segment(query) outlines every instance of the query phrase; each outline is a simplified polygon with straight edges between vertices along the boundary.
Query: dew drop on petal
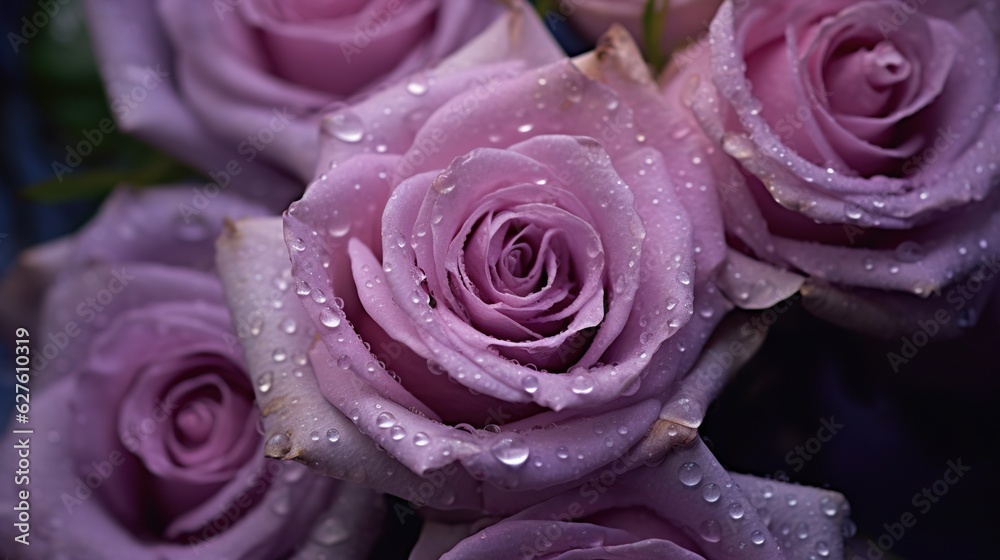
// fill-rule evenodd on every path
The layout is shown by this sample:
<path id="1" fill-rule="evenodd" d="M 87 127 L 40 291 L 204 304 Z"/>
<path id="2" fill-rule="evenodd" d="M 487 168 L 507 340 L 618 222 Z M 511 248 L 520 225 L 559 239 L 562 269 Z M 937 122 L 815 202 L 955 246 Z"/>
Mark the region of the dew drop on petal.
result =
<path id="1" fill-rule="evenodd" d="M 574 394 L 588 394 L 592 392 L 594 387 L 593 382 L 589 376 L 581 375 L 577 375 L 573 380 L 571 384 L 571 389 Z"/>
<path id="2" fill-rule="evenodd" d="M 699 528 L 699 532 L 701 536 L 705 541 L 714 543 L 720 541 L 722 537 L 722 528 L 718 521 L 711 519 L 707 519 L 700 524 Z"/>
<path id="3" fill-rule="evenodd" d="M 796 527 L 795 531 L 797 539 L 803 540 L 807 539 L 809 535 L 809 529 L 808 524 L 804 522 L 800 522 Z"/>
<path id="4" fill-rule="evenodd" d="M 713 483 L 709 483 L 704 486 L 702 490 L 702 495 L 706 502 L 712 503 L 717 502 L 721 495 L 721 489 L 717 484 Z"/>
<path id="5" fill-rule="evenodd" d="M 306 296 L 310 294 L 312 290 L 310 285 L 304 280 L 296 280 L 296 285 L 295 290 L 296 294 L 302 296 Z"/>
<path id="6" fill-rule="evenodd" d="M 564 446 L 560 446 L 556 448 L 555 453 L 558 458 L 564 460 L 569 457 L 569 453 L 568 449 Z"/>
<path id="7" fill-rule="evenodd" d="M 387 412 L 381 412 L 376 418 L 376 423 L 378 427 L 384 429 L 389 428 L 396 424 L 396 419 L 391 413 Z"/>
<path id="8" fill-rule="evenodd" d="M 420 96 L 426 93 L 428 88 L 427 84 L 424 80 L 414 77 L 407 83 L 406 88 L 407 92 L 415 96 Z"/>
<path id="9" fill-rule="evenodd" d="M 819 501 L 819 505 L 821 510 L 826 516 L 830 517 L 834 517 L 837 513 L 837 509 L 836 505 L 832 499 L 825 497 Z"/>
<path id="10" fill-rule="evenodd" d="M 490 451 L 497 460 L 510 467 L 518 467 L 524 464 L 528 459 L 528 446 L 517 436 L 512 435 L 502 437 L 490 447 Z"/>
<path id="11" fill-rule="evenodd" d="M 289 317 L 283 320 L 279 325 L 279 329 L 283 332 L 290 335 L 295 334 L 297 328 L 297 324 L 294 319 Z"/>
<path id="12" fill-rule="evenodd" d="M 329 308 L 323 308 L 319 314 L 320 322 L 325 326 L 331 328 L 337 328 L 341 323 L 341 319 L 339 315 L 334 312 Z"/>
<path id="13" fill-rule="evenodd" d="M 399 441 L 405 438 L 407 434 L 405 429 L 402 426 L 396 425 L 390 429 L 390 435 L 391 439 L 395 441 Z"/>
<path id="14" fill-rule="evenodd" d="M 340 434 L 338 430 L 333 428 L 327 430 L 326 437 L 329 442 L 334 443 L 338 442 L 340 438 Z"/>
<path id="15" fill-rule="evenodd" d="M 427 446 L 430 442 L 430 437 L 426 433 L 420 432 L 414 433 L 413 440 L 414 444 L 419 447 Z"/>
<path id="16" fill-rule="evenodd" d="M 764 545 L 765 539 L 763 532 L 759 530 L 755 530 L 751 532 L 750 540 L 753 544 L 759 546 Z"/>
<path id="17" fill-rule="evenodd" d="M 277 363 L 281 363 L 288 359 L 288 354 L 284 348 L 280 347 L 273 350 L 272 357 L 273 361 Z"/>
<path id="18" fill-rule="evenodd" d="M 362 121 L 357 115 L 350 111 L 341 111 L 326 118 L 327 129 L 338 139 L 350 143 L 356 143 L 362 140 L 364 133 L 364 129 Z"/>
<path id="19" fill-rule="evenodd" d="M 700 466 L 694 462 L 687 462 L 681 466 L 678 472 L 678 477 L 681 483 L 686 486 L 693 487 L 700 483 L 702 476 L 702 471 Z"/>
<path id="20" fill-rule="evenodd" d="M 272 387 L 273 383 L 273 374 L 271 371 L 267 371 L 258 376 L 257 381 L 257 386 L 261 393 L 265 393 L 269 392 Z"/>
<path id="21" fill-rule="evenodd" d="M 523 377 L 521 381 L 522 388 L 528 393 L 531 394 L 535 393 L 539 389 L 539 384 L 538 379 L 532 375 L 528 375 Z"/>
<path id="22" fill-rule="evenodd" d="M 738 502 L 734 502 L 729 505 L 728 512 L 730 517 L 735 520 L 741 519 L 744 516 L 745 512 L 744 506 Z"/>
<path id="23" fill-rule="evenodd" d="M 318 543 L 324 546 L 329 547 L 341 542 L 346 541 L 350 536 L 350 532 L 338 518 L 331 517 L 318 524 L 312 534 L 312 538 Z"/>

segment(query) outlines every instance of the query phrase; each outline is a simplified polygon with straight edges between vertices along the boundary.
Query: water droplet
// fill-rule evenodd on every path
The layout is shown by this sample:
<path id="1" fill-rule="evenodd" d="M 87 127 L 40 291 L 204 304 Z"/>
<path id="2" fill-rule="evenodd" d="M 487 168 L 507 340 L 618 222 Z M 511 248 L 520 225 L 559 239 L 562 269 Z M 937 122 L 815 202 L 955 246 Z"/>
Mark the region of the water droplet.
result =
<path id="1" fill-rule="evenodd" d="M 312 538 L 321 545 L 329 547 L 346 540 L 350 537 L 350 532 L 338 518 L 328 518 L 317 525 L 312 534 Z"/>
<path id="2" fill-rule="evenodd" d="M 272 511 L 277 514 L 283 516 L 288 514 L 291 508 L 289 492 L 288 488 L 286 486 L 274 500 L 271 507 Z"/>
<path id="3" fill-rule="evenodd" d="M 716 521 L 711 519 L 707 519 L 700 524 L 699 529 L 699 533 L 704 540 L 714 543 L 720 541 L 722 537 L 722 529 L 720 524 Z"/>
<path id="4" fill-rule="evenodd" d="M 297 325 L 294 319 L 289 317 L 283 320 L 279 325 L 279 329 L 283 332 L 287 334 L 291 335 L 295 333 L 297 329 Z"/>
<path id="5" fill-rule="evenodd" d="M 497 442 L 490 446 L 490 450 L 498 461 L 510 467 L 517 467 L 524 464 L 528 459 L 528 446 L 524 444 L 518 436 L 511 435 L 500 438 Z"/>
<path id="6" fill-rule="evenodd" d="M 728 509 L 728 513 L 731 518 L 735 520 L 738 520 L 744 517 L 745 511 L 744 506 L 738 502 L 734 502 L 730 504 Z"/>
<path id="7" fill-rule="evenodd" d="M 719 499 L 721 495 L 721 488 L 717 484 L 713 483 L 709 483 L 704 486 L 702 491 L 702 495 L 706 502 L 713 503 Z"/>
<path id="8" fill-rule="evenodd" d="M 751 542 L 755 545 L 760 546 L 764 544 L 765 540 L 764 534 L 759 530 L 752 531 L 750 536 Z"/>
<path id="9" fill-rule="evenodd" d="M 666 300 L 666 309 L 669 311 L 673 311 L 671 310 L 675 309 L 679 302 L 676 298 L 671 297 Z"/>
<path id="10" fill-rule="evenodd" d="M 312 431 L 309 436 L 311 441 L 319 441 L 321 438 L 320 433 L 317 431 Z"/>
<path id="11" fill-rule="evenodd" d="M 284 433 L 278 433 L 270 437 L 266 442 L 264 448 L 264 452 L 265 456 L 273 458 L 283 458 L 290 453 L 292 444 L 290 439 Z"/>
<path id="12" fill-rule="evenodd" d="M 272 387 L 273 381 L 273 373 L 270 371 L 266 371 L 260 375 L 257 379 L 258 390 L 259 389 L 261 393 L 265 393 L 269 392 Z"/>
<path id="13" fill-rule="evenodd" d="M 819 501 L 819 505 L 821 510 L 826 516 L 831 517 L 836 516 L 837 512 L 837 508 L 835 503 L 830 498 L 824 497 Z"/>
<path id="14" fill-rule="evenodd" d="M 411 94 L 416 96 L 420 96 L 426 93 L 428 88 L 428 84 L 422 79 L 414 77 L 407 83 L 406 88 L 407 92 Z"/>
<path id="15" fill-rule="evenodd" d="M 363 123 L 357 115 L 350 111 L 341 111 L 326 118 L 327 129 L 337 138 L 345 142 L 352 143 L 356 143 L 361 141 L 363 137 L 364 131 Z"/>
<path id="16" fill-rule="evenodd" d="M 787 503 L 789 507 L 795 507 L 798 503 L 798 502 L 797 498 L 793 495 L 788 495 L 786 498 L 786 503 Z"/>
<path id="17" fill-rule="evenodd" d="M 678 472 L 678 477 L 681 483 L 690 487 L 696 486 L 702 479 L 702 471 L 700 466 L 694 462 L 687 462 L 681 466 Z"/>
<path id="18" fill-rule="evenodd" d="M 341 369 L 345 370 L 350 369 L 351 365 L 351 360 L 349 356 L 345 354 L 340 356 L 337 360 L 337 366 Z"/>
<path id="19" fill-rule="evenodd" d="M 279 347 L 274 350 L 272 354 L 272 358 L 274 362 L 279 363 L 284 362 L 288 357 L 287 351 L 283 348 Z"/>
<path id="20" fill-rule="evenodd" d="M 558 458 L 564 460 L 569 457 L 569 453 L 568 449 L 564 446 L 560 446 L 556 448 L 555 453 Z"/>
<path id="21" fill-rule="evenodd" d="M 289 243 L 289 247 L 294 250 L 300 252 L 304 251 L 307 248 L 302 238 L 295 238 Z"/>
<path id="22" fill-rule="evenodd" d="M 800 522 L 796 527 L 796 535 L 798 539 L 803 540 L 807 539 L 809 535 L 809 529 L 808 524 L 804 522 Z"/>
<path id="23" fill-rule="evenodd" d="M 427 446 L 430 442 L 430 437 L 426 434 L 422 432 L 418 432 L 414 434 L 413 439 L 414 444 L 419 447 Z"/>
<path id="24" fill-rule="evenodd" d="M 397 425 L 390 428 L 390 437 L 395 441 L 403 440 L 406 436 L 406 430 L 401 426 Z"/>
<path id="25" fill-rule="evenodd" d="M 310 285 L 304 280 L 296 280 L 296 286 L 295 290 L 297 295 L 306 296 L 310 294 L 312 290 Z"/>
<path id="26" fill-rule="evenodd" d="M 624 436 L 628 434 L 629 430 L 627 426 L 621 426 L 617 428 L 617 432 L 621 435 Z"/>
<path id="27" fill-rule="evenodd" d="M 377 426 L 384 429 L 389 428 L 396 424 L 396 419 L 391 413 L 387 412 L 382 412 L 377 416 L 376 421 Z"/>
<path id="28" fill-rule="evenodd" d="M 571 389 L 574 394 L 587 394 L 591 393 L 594 387 L 593 382 L 589 376 L 583 375 L 578 375 L 573 380 L 571 384 Z"/>
<path id="29" fill-rule="evenodd" d="M 327 430 L 326 437 L 329 442 L 334 443 L 338 442 L 340 438 L 340 434 L 338 430 L 333 428 Z"/>
<path id="30" fill-rule="evenodd" d="M 457 178 L 449 171 L 445 171 L 436 176 L 432 183 L 432 188 L 437 192 L 441 194 L 447 194 L 453 191 L 457 185 Z"/>
<path id="31" fill-rule="evenodd" d="M 535 393 L 539 389 L 539 384 L 538 379 L 532 375 L 528 375 L 523 377 L 521 381 L 522 388 L 528 393 L 531 394 Z"/>
<path id="32" fill-rule="evenodd" d="M 827 557 L 830 553 L 830 549 L 828 544 L 824 541 L 818 541 L 815 548 L 818 555 L 822 557 Z"/>
<path id="33" fill-rule="evenodd" d="M 685 271 L 681 271 L 677 277 L 678 281 L 683 285 L 689 285 L 691 282 L 691 278 L 689 274 Z"/>
<path id="34" fill-rule="evenodd" d="M 320 313 L 320 322 L 325 326 L 332 328 L 338 327 L 341 323 L 341 317 L 329 308 L 323 308 Z"/>

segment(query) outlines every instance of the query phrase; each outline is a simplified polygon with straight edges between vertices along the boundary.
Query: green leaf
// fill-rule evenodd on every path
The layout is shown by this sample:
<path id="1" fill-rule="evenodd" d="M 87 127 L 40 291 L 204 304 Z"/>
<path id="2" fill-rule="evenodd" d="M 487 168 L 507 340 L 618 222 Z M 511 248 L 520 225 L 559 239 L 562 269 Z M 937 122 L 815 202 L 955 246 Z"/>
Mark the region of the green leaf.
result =
<path id="1" fill-rule="evenodd" d="M 647 0 L 642 17 L 642 39 L 647 61 L 654 69 L 655 74 L 659 74 L 668 62 L 668 57 L 661 51 L 660 46 L 669 7 L 669 0 Z"/>
<path id="2" fill-rule="evenodd" d="M 49 203 L 102 197 L 121 184 L 127 184 L 138 187 L 143 187 L 179 181 L 197 174 L 192 170 L 163 154 L 154 153 L 142 167 L 130 169 L 107 168 L 88 170 L 78 170 L 67 174 L 61 178 L 50 179 L 27 188 L 22 194 L 30 200 Z"/>

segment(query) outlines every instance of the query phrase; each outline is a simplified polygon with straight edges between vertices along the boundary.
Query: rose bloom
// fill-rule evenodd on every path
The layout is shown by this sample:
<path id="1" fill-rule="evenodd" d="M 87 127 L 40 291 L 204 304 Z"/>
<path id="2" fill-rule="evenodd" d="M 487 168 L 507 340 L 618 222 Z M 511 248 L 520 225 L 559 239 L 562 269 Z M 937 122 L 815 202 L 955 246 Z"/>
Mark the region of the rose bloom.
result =
<path id="1" fill-rule="evenodd" d="M 688 373 L 708 335 L 730 306 L 711 282 L 725 255 L 722 231 L 706 165 L 692 165 L 692 145 L 670 141 L 671 119 L 635 47 L 620 33 L 597 53 L 579 61 L 586 74 L 560 54 L 529 8 L 521 5 L 433 72 L 417 75 L 357 105 L 325 116 L 321 174 L 285 215 L 285 235 L 291 260 L 287 289 L 294 292 L 319 341 L 303 336 L 318 390 L 337 410 L 274 434 L 273 456 L 299 459 L 317 469 L 391 491 L 396 470 L 381 473 L 356 461 L 364 453 L 321 437 L 345 416 L 408 471 L 429 477 L 446 472 L 426 493 L 445 487 L 455 491 L 441 506 L 510 510 L 496 487 L 520 493 L 520 500 L 538 500 L 536 490 L 570 483 L 631 451 L 660 419 L 673 419 L 692 429 L 700 422 L 710 391 L 681 396 L 672 385 Z M 230 271 L 221 260 L 229 301 L 253 299 L 267 286 Z M 263 267 L 288 267 L 262 251 L 243 251 Z M 246 340 L 247 351 L 265 354 L 278 348 L 262 338 Z M 292 407 L 275 403 L 276 413 Z"/>
<path id="2" fill-rule="evenodd" d="M 30 441 L 30 464 L 21 480 L 11 476 L 0 488 L 4 550 L 20 558 L 135 559 L 316 557 L 321 552 L 339 558 L 366 558 L 374 540 L 369 528 L 382 520 L 381 498 L 369 490 L 310 473 L 304 466 L 264 459 L 254 396 L 213 266 L 213 244 L 224 218 L 260 215 L 261 209 L 231 196 L 220 196 L 195 219 L 184 219 L 177 208 L 191 198 L 188 189 L 160 188 L 139 192 L 116 190 L 90 224 L 72 239 L 61 241 L 63 259 L 44 300 L 38 328 L 21 337 L 31 339 L 31 370 L 19 383 L 31 386 L 29 422 L 12 426 L 34 430 L 31 435 L 7 434 L 2 450 L 4 464 L 19 464 L 19 442 Z M 5 283 L 39 277 L 26 269 L 39 261 L 29 252 Z"/>
<path id="3" fill-rule="evenodd" d="M 838 323 L 882 334 L 913 330 L 912 316 L 945 309 L 944 329 L 972 324 L 984 294 L 983 281 L 995 276 L 1000 238 L 996 185 L 1000 127 L 998 11 L 995 2 L 824 1 L 820 2 L 724 2 L 712 25 L 710 36 L 677 56 L 663 88 L 671 106 L 691 112 L 711 141 L 720 147 L 716 161 L 731 246 L 748 256 L 810 278 L 803 290 L 806 307 Z"/>
<path id="4" fill-rule="evenodd" d="M 297 185 L 312 179 L 317 153 L 317 120 L 322 111 L 377 89 L 385 80 L 394 81 L 439 61 L 478 33 L 501 12 L 499 5 L 486 0 L 366 0 L 274 2 L 270 0 L 168 1 L 87 0 L 88 18 L 112 110 L 119 126 L 207 172 L 224 173 L 233 161 L 249 179 L 267 186 L 284 178 L 261 164 L 261 160 L 294 176 Z"/>
<path id="5" fill-rule="evenodd" d="M 476 558 L 504 560 L 513 558 L 590 559 L 626 558 L 631 559 L 778 559 L 843 558 L 843 535 L 853 533 L 853 525 L 847 517 L 849 508 L 842 495 L 835 492 L 729 473 L 723 469 L 700 440 L 688 447 L 669 453 L 662 463 L 621 474 L 606 469 L 580 486 L 500 521 L 486 519 L 470 524 L 452 526 L 428 521 L 409 559 L 416 560 Z"/>
<path id="6" fill-rule="evenodd" d="M 559 3 L 560 8 L 556 13 L 567 15 L 575 28 L 587 39 L 595 41 L 614 23 L 622 24 L 640 43 L 643 38 L 642 24 L 643 16 L 648 0 L 570 0 Z M 709 23 L 722 0 L 664 0 L 666 11 L 659 45 L 661 52 L 665 54 L 707 32 Z M 554 16 L 547 16 L 550 21 Z"/>

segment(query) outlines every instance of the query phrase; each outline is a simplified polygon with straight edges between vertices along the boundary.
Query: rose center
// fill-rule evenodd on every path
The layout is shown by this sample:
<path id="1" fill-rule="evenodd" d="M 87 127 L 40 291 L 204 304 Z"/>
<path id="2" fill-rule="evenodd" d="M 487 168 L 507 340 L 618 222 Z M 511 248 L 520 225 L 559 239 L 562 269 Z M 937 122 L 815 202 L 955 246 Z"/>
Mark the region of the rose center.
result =
<path id="1" fill-rule="evenodd" d="M 865 51 L 863 55 L 863 63 L 866 77 L 869 84 L 873 87 L 879 89 L 891 87 L 904 81 L 910 77 L 912 70 L 910 63 L 896 48 L 891 42 L 883 41 L 876 45 L 874 49 Z"/>
<path id="2" fill-rule="evenodd" d="M 211 406 L 202 399 L 188 404 L 179 411 L 175 418 L 175 428 L 179 441 L 186 446 L 191 447 L 204 443 L 212 431 L 215 416 Z"/>
<path id="3" fill-rule="evenodd" d="M 891 111 L 897 103 L 907 81 L 913 73 L 913 68 L 909 60 L 891 43 L 886 40 L 873 45 L 858 48 L 857 44 L 842 46 L 829 61 L 825 70 L 825 80 L 829 87 L 833 88 L 834 92 L 830 99 L 832 109 L 838 113 L 871 117 L 879 117 Z"/>

